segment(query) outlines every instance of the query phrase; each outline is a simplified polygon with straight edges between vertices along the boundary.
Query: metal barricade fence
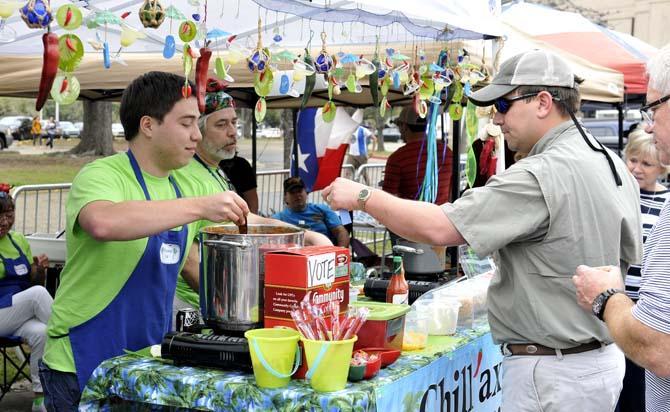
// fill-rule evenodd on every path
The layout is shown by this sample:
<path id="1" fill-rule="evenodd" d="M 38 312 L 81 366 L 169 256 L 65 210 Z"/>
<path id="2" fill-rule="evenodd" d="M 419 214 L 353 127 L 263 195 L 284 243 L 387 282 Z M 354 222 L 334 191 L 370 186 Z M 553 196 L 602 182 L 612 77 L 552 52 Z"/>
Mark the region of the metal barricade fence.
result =
<path id="1" fill-rule="evenodd" d="M 25 234 L 42 233 L 59 233 L 65 229 L 65 206 L 71 183 L 63 183 L 59 184 L 29 185 L 20 186 L 14 189 L 12 194 L 15 201 L 16 217 L 14 230 Z M 283 195 L 283 182 L 289 175 L 289 169 L 265 171 L 257 172 L 257 178 L 259 201 L 259 213 L 264 216 L 270 216 L 284 208 Z M 351 179 L 355 177 L 356 172 L 351 164 L 345 164 L 342 168 L 341 176 Z M 321 190 L 309 194 L 309 202 L 322 203 Z"/>
<path id="2" fill-rule="evenodd" d="M 274 170 L 257 172 L 257 190 L 259 197 L 259 214 L 263 216 L 269 216 L 280 211 L 284 208 L 283 191 L 283 181 L 290 176 L 290 169 L 283 169 L 281 170 Z M 353 165 L 347 164 L 343 164 L 340 176 L 354 180 L 355 172 Z M 309 193 L 308 198 L 308 202 L 313 203 L 323 203 L 321 196 L 321 190 Z"/>
<path id="3" fill-rule="evenodd" d="M 28 185 L 16 187 L 12 195 L 14 199 L 16 217 L 14 227 L 15 230 L 24 234 L 43 233 L 58 233 L 65 230 L 65 203 L 72 183 L 62 183 L 60 184 Z"/>

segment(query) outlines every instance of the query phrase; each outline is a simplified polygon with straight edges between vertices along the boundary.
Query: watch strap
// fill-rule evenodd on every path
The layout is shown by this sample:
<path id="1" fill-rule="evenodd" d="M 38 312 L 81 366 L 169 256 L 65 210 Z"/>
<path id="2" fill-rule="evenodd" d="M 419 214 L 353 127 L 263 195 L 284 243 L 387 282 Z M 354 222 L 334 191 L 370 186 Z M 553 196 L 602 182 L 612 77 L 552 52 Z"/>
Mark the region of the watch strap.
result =
<path id="1" fill-rule="evenodd" d="M 625 291 L 621 289 L 614 288 L 610 288 L 600 294 L 595 299 L 601 301 L 597 312 L 593 311 L 599 320 L 604 321 L 603 316 L 604 318 L 605 309 L 608 302 L 610 298 L 614 295 L 618 293 L 625 293 Z"/>

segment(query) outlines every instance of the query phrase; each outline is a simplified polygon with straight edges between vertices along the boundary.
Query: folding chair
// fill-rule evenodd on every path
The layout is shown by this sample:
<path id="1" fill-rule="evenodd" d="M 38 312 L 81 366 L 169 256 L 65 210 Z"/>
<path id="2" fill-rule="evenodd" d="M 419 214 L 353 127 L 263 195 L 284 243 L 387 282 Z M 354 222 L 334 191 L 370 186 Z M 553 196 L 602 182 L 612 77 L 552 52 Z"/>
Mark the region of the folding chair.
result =
<path id="1" fill-rule="evenodd" d="M 22 338 L 18 336 L 0 336 L 0 354 L 3 360 L 3 380 L 0 384 L 0 401 L 10 389 L 13 384 L 19 379 L 21 375 L 32 382 L 30 375 L 26 372 L 26 368 L 29 368 L 30 354 L 25 352 L 22 346 Z M 19 349 L 21 354 L 23 355 L 23 362 L 19 361 L 20 365 L 10 358 L 6 351 L 11 348 Z M 13 376 L 8 380 L 8 364 L 11 364 L 16 370 Z"/>

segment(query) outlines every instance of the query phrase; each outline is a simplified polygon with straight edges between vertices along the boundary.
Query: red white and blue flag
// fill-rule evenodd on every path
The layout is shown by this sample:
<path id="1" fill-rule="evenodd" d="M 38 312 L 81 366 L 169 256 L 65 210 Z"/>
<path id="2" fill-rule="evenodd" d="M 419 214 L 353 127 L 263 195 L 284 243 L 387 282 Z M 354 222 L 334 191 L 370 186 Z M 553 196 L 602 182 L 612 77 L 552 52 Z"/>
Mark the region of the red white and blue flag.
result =
<path id="1" fill-rule="evenodd" d="M 299 111 L 297 121 L 298 157 L 298 172 L 305 184 L 308 192 L 323 189 L 335 180 L 340 174 L 342 166 L 350 138 L 359 125 L 342 108 L 338 106 L 335 118 L 331 123 L 323 121 L 320 108 L 307 108 Z M 290 170 L 295 170 L 293 166 Z"/>

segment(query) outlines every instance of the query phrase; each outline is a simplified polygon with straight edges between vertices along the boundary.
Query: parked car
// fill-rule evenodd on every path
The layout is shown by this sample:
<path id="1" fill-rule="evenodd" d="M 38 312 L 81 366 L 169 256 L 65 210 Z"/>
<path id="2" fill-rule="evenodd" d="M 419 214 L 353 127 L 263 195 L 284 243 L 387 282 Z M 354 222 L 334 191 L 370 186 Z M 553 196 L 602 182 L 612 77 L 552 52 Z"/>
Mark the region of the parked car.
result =
<path id="1" fill-rule="evenodd" d="M 3 150 L 7 148 L 12 145 L 14 139 L 12 134 L 7 132 L 6 130 L 1 127 L 0 128 L 0 150 Z"/>
<path id="2" fill-rule="evenodd" d="M 123 127 L 121 123 L 112 123 L 112 133 L 113 137 L 123 137 L 125 136 Z"/>
<path id="3" fill-rule="evenodd" d="M 11 135 L 13 140 L 27 140 L 31 139 L 31 133 L 32 121 L 31 117 L 25 116 L 7 116 L 0 119 L 0 134 L 6 135 Z"/>
<path id="4" fill-rule="evenodd" d="M 57 130 L 57 136 L 60 136 L 62 138 L 67 139 L 71 137 L 76 137 L 77 139 L 80 135 L 80 132 L 71 121 L 59 121 L 59 127 Z"/>
<path id="5" fill-rule="evenodd" d="M 83 122 L 76 122 L 75 121 L 74 126 L 79 130 L 80 134 L 83 129 Z"/>
<path id="6" fill-rule="evenodd" d="M 618 119 L 610 119 L 604 120 L 600 119 L 584 118 L 582 122 L 588 131 L 600 142 L 606 147 L 612 150 L 616 151 L 618 147 L 619 136 L 618 131 Z M 623 125 L 624 135 L 623 144 L 624 148 L 628 140 L 627 136 L 632 127 L 633 127 L 640 122 L 630 120 L 624 120 Z"/>
<path id="7" fill-rule="evenodd" d="M 392 127 L 387 127 L 382 130 L 382 135 L 385 143 L 386 142 L 401 142 L 401 135 L 398 128 L 394 126 Z"/>
<path id="8" fill-rule="evenodd" d="M 281 129 L 279 128 L 271 127 L 268 127 L 264 128 L 259 128 L 257 132 L 257 136 L 261 138 L 277 138 L 281 137 Z"/>

